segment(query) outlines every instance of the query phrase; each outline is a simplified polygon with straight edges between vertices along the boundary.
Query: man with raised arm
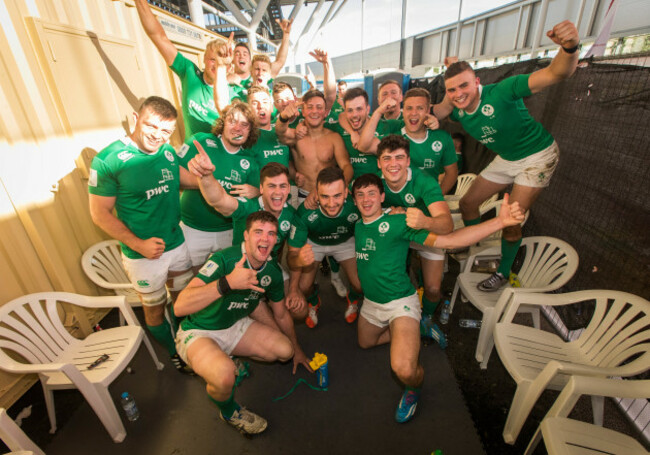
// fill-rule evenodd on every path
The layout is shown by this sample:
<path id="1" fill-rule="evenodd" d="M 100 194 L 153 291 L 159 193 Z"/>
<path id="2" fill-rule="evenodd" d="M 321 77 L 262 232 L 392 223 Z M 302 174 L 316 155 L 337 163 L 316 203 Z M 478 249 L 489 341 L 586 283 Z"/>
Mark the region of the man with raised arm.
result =
<path id="1" fill-rule="evenodd" d="M 346 294 L 347 306 L 344 316 L 347 322 L 352 323 L 356 320 L 362 292 L 358 278 L 354 250 L 354 226 L 360 217 L 351 197 L 348 197 L 348 189 L 341 168 L 329 167 L 320 171 L 317 178 L 317 186 L 318 208 L 311 210 L 306 208 L 304 204 L 298 210 L 299 219 L 293 226 L 288 242 L 289 246 L 288 263 L 291 268 L 304 268 L 300 280 L 300 289 L 308 298 L 308 313 L 299 317 L 305 317 L 306 326 L 313 328 L 318 324 L 318 313 L 321 303 L 317 287 L 314 283 L 319 264 L 325 256 L 333 257 L 344 270 L 352 288 Z"/>
<path id="2" fill-rule="evenodd" d="M 219 164 L 213 171 L 214 178 L 218 179 L 229 194 L 251 198 L 259 195 L 259 170 L 255 161 L 246 150 L 256 143 L 259 134 L 254 114 L 247 104 L 237 101 L 224 109 L 221 116 L 216 122 L 212 133 L 199 133 L 193 136 L 178 150 L 181 166 L 187 167 L 189 162 L 197 153 L 197 143 L 206 151 L 212 161 Z M 232 220 L 216 211 L 205 200 L 198 189 L 183 191 L 181 198 L 181 224 L 189 249 L 195 272 L 203 265 L 210 254 L 221 249 L 232 245 Z"/>
<path id="3" fill-rule="evenodd" d="M 550 133 L 530 115 L 523 102 L 523 98 L 556 84 L 572 75 L 576 68 L 579 56 L 579 37 L 575 25 L 567 20 L 554 26 L 546 35 L 561 48 L 548 66 L 533 73 L 509 77 L 498 83 L 482 86 L 470 65 L 462 61 L 451 64 L 444 75 L 446 95 L 443 101 L 433 107 L 434 113 L 440 120 L 447 117 L 460 122 L 466 132 L 498 155 L 487 168 L 482 171 L 459 203 L 465 225 L 472 225 L 480 222 L 479 206 L 484 201 L 513 183 L 511 196 L 525 211 L 529 209 L 544 188 L 549 185 L 550 179 L 557 166 L 559 158 L 559 148 Z M 479 290 L 490 292 L 497 291 L 506 283 L 522 238 L 521 226 L 517 225 L 504 229 L 502 240 L 502 257 L 498 270 L 490 277 L 478 284 Z"/>
<path id="4" fill-rule="evenodd" d="M 416 168 L 410 167 L 410 142 L 401 136 L 389 135 L 383 139 L 378 146 L 378 164 L 381 171 L 385 189 L 384 207 L 393 207 L 406 214 L 408 226 L 415 229 L 424 229 L 437 234 L 447 234 L 453 230 L 453 223 L 448 205 L 444 200 L 440 187 L 436 179 Z M 433 316 L 440 301 L 445 251 L 441 249 L 425 247 L 417 243 L 413 243 L 412 248 L 417 251 L 420 258 L 423 284 L 421 334 L 437 341 L 444 350 L 447 344 L 445 335 L 433 321 Z"/>
<path id="5" fill-rule="evenodd" d="M 250 49 L 246 43 L 238 42 L 234 49 L 234 73 L 229 73 L 228 78 L 230 83 L 239 87 L 234 90 L 246 96 L 246 90 L 256 82 L 256 77 L 260 75 L 255 73 L 252 69 L 252 61 Z M 289 49 L 289 43 L 291 27 L 293 20 L 282 20 L 276 19 L 283 32 L 282 40 L 276 54 L 276 59 L 271 63 L 269 60 L 269 79 L 275 79 L 285 65 Z M 257 85 L 261 85 L 260 81 Z"/>
<path id="6" fill-rule="evenodd" d="M 174 331 L 165 317 L 168 289 L 173 300 L 192 278 L 190 257 L 179 222 L 180 216 L 179 193 L 181 187 L 197 187 L 196 179 L 180 166 L 176 151 L 167 143 L 176 126 L 177 111 L 170 102 L 160 97 L 152 96 L 145 100 L 135 117 L 135 125 L 131 134 L 113 143 L 101 151 L 92 161 L 88 185 L 90 213 L 94 223 L 112 237 L 120 241 L 124 267 L 142 303 L 147 328 L 156 340 L 166 348 L 176 369 L 182 372 L 191 373 L 176 352 L 173 335 Z"/>
<path id="7" fill-rule="evenodd" d="M 185 141 L 198 132 L 210 132 L 215 121 L 220 116 L 214 102 L 213 92 L 217 76 L 217 68 L 219 60 L 230 50 L 231 41 L 212 40 L 207 44 L 204 56 L 204 71 L 200 70 L 194 63 L 181 54 L 165 33 L 163 28 L 152 12 L 146 0 L 135 0 L 135 4 L 141 23 L 146 33 L 156 47 L 167 64 L 177 75 L 181 81 L 182 89 L 182 103 L 183 119 L 185 127 Z M 224 67 L 222 76 L 217 89 L 227 94 L 228 90 L 227 76 Z"/>
<path id="8" fill-rule="evenodd" d="M 386 80 L 380 84 L 377 99 L 379 105 L 383 104 L 386 100 L 391 99 L 395 101 L 395 103 L 390 104 L 388 108 L 382 113 L 382 122 L 386 120 L 403 120 L 402 112 L 400 106 L 403 100 L 403 94 L 401 85 L 396 80 Z"/>
<path id="9" fill-rule="evenodd" d="M 354 181 L 352 189 L 355 201 L 362 218 L 355 226 L 355 245 L 359 277 L 365 295 L 358 322 L 358 341 L 361 348 L 369 348 L 390 342 L 390 356 L 391 368 L 405 388 L 395 414 L 396 422 L 403 423 L 409 421 L 414 415 L 424 379 L 424 371 L 418 360 L 420 347 L 419 325 L 420 315 L 420 302 L 407 274 L 405 266 L 409 246 L 414 242 L 431 247 L 444 248 L 458 248 L 472 244 L 504 227 L 521 222 L 524 218 L 516 203 L 508 206 L 506 194 L 499 217 L 478 225 L 458 230 L 446 235 L 437 235 L 425 230 L 415 230 L 408 226 L 407 215 L 385 215 L 382 206 L 385 195 L 381 179 L 373 174 L 365 174 Z"/>
<path id="10" fill-rule="evenodd" d="M 282 273 L 276 261 L 269 258 L 277 239 L 278 225 L 276 217 L 267 211 L 253 212 L 247 219 L 243 243 L 213 254 L 179 297 L 175 308 L 176 316 L 187 316 L 181 323 L 175 340 L 180 355 L 207 383 L 206 388 L 209 398 L 218 406 L 221 418 L 244 434 L 258 434 L 267 428 L 266 420 L 239 405 L 234 399 L 236 368 L 231 355 L 246 357 L 266 362 L 287 361 L 293 357 L 293 373 L 300 363 L 311 372 L 308 361 L 299 345 L 291 316 L 285 306 Z M 270 303 L 273 314 L 261 299 L 264 295 Z"/>

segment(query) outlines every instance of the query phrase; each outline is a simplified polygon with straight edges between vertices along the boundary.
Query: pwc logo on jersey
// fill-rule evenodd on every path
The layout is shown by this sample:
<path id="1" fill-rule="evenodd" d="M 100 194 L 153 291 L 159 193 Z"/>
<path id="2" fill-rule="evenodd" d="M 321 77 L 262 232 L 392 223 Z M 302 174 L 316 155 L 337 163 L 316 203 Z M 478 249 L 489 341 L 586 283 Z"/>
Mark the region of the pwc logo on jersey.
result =
<path id="1" fill-rule="evenodd" d="M 270 276 L 266 275 L 260 280 L 260 284 L 264 287 L 266 287 L 270 285 L 272 281 L 272 279 Z"/>
<path id="2" fill-rule="evenodd" d="M 281 230 L 286 232 L 287 231 L 291 228 L 291 225 L 289 221 L 287 220 L 285 220 L 280 223 L 280 228 Z"/>
<path id="3" fill-rule="evenodd" d="M 264 158 L 267 158 L 271 156 L 282 156 L 284 151 L 280 148 L 281 149 L 275 148 L 277 149 L 269 150 L 263 150 Z"/>
<path id="4" fill-rule="evenodd" d="M 240 162 L 240 165 L 242 169 L 246 170 L 250 167 L 250 163 L 248 160 L 244 159 L 243 158 Z"/>
<path id="5" fill-rule="evenodd" d="M 442 141 L 434 141 L 431 147 L 434 152 L 439 152 L 441 151 L 443 146 L 441 142 Z"/>
<path id="6" fill-rule="evenodd" d="M 162 174 L 162 180 L 158 181 L 159 186 L 155 188 L 146 190 L 146 200 L 150 200 L 152 197 L 170 192 L 169 185 L 164 183 L 168 181 L 174 180 L 174 176 L 173 176 L 172 172 L 165 168 L 161 170 Z"/>
<path id="7" fill-rule="evenodd" d="M 353 223 L 357 221 L 359 217 L 356 213 L 352 213 L 348 215 L 347 220 L 348 222 Z"/>
<path id="8" fill-rule="evenodd" d="M 494 114 L 494 110 L 493 106 L 489 104 L 485 104 L 481 109 L 482 114 L 488 117 L 490 117 Z"/>
<path id="9" fill-rule="evenodd" d="M 227 309 L 228 310 L 234 310 L 243 309 L 247 309 L 249 304 L 248 302 L 237 302 L 233 301 L 232 303 L 231 301 Z"/>
<path id="10" fill-rule="evenodd" d="M 407 193 L 405 196 L 405 201 L 409 204 L 415 204 L 416 200 L 414 196 L 410 193 Z"/>
<path id="11" fill-rule="evenodd" d="M 390 228 L 390 227 L 389 223 L 385 221 L 385 222 L 380 223 L 379 227 L 378 228 L 379 232 L 383 234 L 387 232 Z"/>
<path id="12" fill-rule="evenodd" d="M 199 113 L 203 116 L 207 116 L 208 114 L 208 110 L 204 107 L 200 105 L 196 102 L 192 100 L 189 101 L 189 106 L 190 110 L 194 110 L 194 111 Z"/>

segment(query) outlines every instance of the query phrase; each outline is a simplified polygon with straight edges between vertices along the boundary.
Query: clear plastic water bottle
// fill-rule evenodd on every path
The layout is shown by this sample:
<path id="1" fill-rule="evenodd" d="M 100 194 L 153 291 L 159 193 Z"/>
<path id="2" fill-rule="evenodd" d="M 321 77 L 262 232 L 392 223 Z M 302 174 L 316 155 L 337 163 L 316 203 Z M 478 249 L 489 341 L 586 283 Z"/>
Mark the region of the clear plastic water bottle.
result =
<path id="1" fill-rule="evenodd" d="M 460 327 L 469 328 L 480 328 L 482 323 L 482 320 L 467 319 L 460 319 L 459 322 Z"/>
<path id="2" fill-rule="evenodd" d="M 139 411 L 135 402 L 132 396 L 130 396 L 128 392 L 124 392 L 121 396 L 121 404 L 126 416 L 129 421 L 136 421 L 139 417 Z"/>
<path id="3" fill-rule="evenodd" d="M 440 323 L 444 325 L 448 323 L 450 314 L 450 304 L 449 300 L 445 300 L 440 315 L 439 319 Z"/>

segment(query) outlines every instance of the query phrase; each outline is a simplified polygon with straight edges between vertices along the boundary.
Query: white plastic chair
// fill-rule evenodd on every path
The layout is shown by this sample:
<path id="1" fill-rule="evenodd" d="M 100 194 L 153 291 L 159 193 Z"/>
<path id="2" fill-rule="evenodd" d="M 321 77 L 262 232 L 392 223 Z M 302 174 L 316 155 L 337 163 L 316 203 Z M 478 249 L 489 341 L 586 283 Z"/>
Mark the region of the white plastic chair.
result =
<path id="1" fill-rule="evenodd" d="M 527 237 L 522 240 L 521 247 L 525 247 L 525 255 L 522 266 L 518 274 L 521 288 L 528 292 L 544 293 L 554 291 L 565 285 L 575 273 L 579 262 L 577 252 L 567 243 L 561 240 L 549 237 Z M 477 284 L 490 276 L 488 273 L 479 273 L 470 271 L 477 257 L 500 257 L 501 249 L 500 245 L 488 248 L 475 255 L 470 256 L 466 262 L 464 270 L 458 275 L 451 302 L 452 311 L 459 291 L 477 308 L 483 313 L 482 324 L 479 335 L 475 356 L 482 369 L 486 368 L 494 343 L 492 334 L 493 320 L 493 311 L 504 290 L 510 288 L 510 284 L 506 284 L 501 290 L 494 292 L 485 292 L 477 289 Z M 540 328 L 540 314 L 538 308 L 525 307 L 520 310 L 531 314 L 535 328 Z"/>
<path id="2" fill-rule="evenodd" d="M 616 455 L 646 455 L 650 454 L 642 445 L 631 437 L 599 426 L 567 418 L 577 401 L 581 395 L 591 395 L 624 398 L 650 398 L 650 380 L 633 380 L 611 379 L 581 376 L 572 376 L 552 407 L 546 415 L 529 444 L 524 455 L 532 455 L 539 441 L 543 437 L 549 455 L 600 455 L 604 453 Z"/>
<path id="3" fill-rule="evenodd" d="M 650 369 L 650 302 L 640 297 L 623 292 L 607 290 L 593 290 L 551 295 L 508 290 L 511 295 L 501 300 L 495 311 L 497 322 L 493 329 L 495 344 L 502 363 L 518 385 L 512 402 L 503 433 L 504 440 L 510 444 L 514 443 L 532 407 L 545 389 L 560 390 L 565 386 L 572 375 L 607 377 L 632 377 Z M 511 322 L 521 305 L 533 305 L 537 307 L 544 305 L 557 306 L 595 301 L 594 313 L 588 325 L 576 340 L 567 342 L 553 333 Z M 603 401 L 601 397 L 592 397 L 595 422 L 602 425 Z"/>
<path id="4" fill-rule="evenodd" d="M 454 195 L 460 196 L 464 195 L 469 189 L 478 175 L 471 173 L 466 173 L 458 176 Z"/>
<path id="5" fill-rule="evenodd" d="M 5 408 L 0 408 L 0 438 L 14 454 L 20 453 L 24 454 L 45 455 L 45 454 L 22 430 L 7 414 Z"/>
<path id="6" fill-rule="evenodd" d="M 9 302 L 0 307 L 0 368 L 15 374 L 38 373 L 43 389 L 52 433 L 56 432 L 56 419 L 52 390 L 78 388 L 99 418 L 114 441 L 121 442 L 127 435 L 107 387 L 127 367 L 145 336 L 131 308 L 122 296 L 108 297 L 90 297 L 60 292 L 46 292 L 23 296 Z M 71 304 L 92 309 L 114 307 L 119 309 L 127 322 L 126 326 L 106 329 L 92 333 L 84 339 L 76 339 L 64 327 L 59 313 L 62 309 L 58 302 Z M 109 354 L 109 359 L 91 370 L 86 368 L 102 354 Z M 161 370 L 164 366 L 158 360 L 152 348 L 148 350 L 157 368 Z"/>

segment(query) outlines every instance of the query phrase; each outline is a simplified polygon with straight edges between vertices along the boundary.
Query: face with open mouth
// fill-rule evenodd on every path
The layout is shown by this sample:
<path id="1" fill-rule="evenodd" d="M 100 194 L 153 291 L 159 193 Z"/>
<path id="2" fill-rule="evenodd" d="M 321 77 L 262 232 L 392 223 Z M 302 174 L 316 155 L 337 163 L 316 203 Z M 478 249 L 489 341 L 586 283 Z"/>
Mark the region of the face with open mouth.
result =
<path id="1" fill-rule="evenodd" d="M 408 133 L 422 132 L 427 127 L 423 124 L 427 117 L 429 109 L 428 100 L 424 97 L 419 96 L 415 97 L 409 97 L 404 102 L 403 115 L 405 124 L 405 128 Z"/>
<path id="2" fill-rule="evenodd" d="M 245 247 L 249 263 L 255 268 L 259 268 L 268 258 L 272 251 L 277 239 L 277 225 L 269 222 L 255 221 L 248 230 L 244 232 Z"/>
<path id="3" fill-rule="evenodd" d="M 164 119 L 157 113 L 150 108 L 146 108 L 138 114 L 135 114 L 136 123 L 130 137 L 140 150 L 149 153 L 155 153 L 161 146 L 167 142 L 174 131 L 176 124 L 176 118 Z"/>
<path id="4" fill-rule="evenodd" d="M 269 64 L 263 61 L 257 61 L 253 64 L 251 73 L 253 80 L 253 84 L 262 86 L 266 86 L 268 82 L 271 77 L 271 68 Z"/>
<path id="5" fill-rule="evenodd" d="M 397 189 L 403 186 L 408 176 L 408 171 L 410 163 L 410 158 L 405 150 L 400 148 L 394 151 L 384 151 L 378 159 L 378 165 L 387 184 L 393 189 Z"/>
<path id="6" fill-rule="evenodd" d="M 245 75 L 249 73 L 250 69 L 251 58 L 250 53 L 245 46 L 238 46 L 234 48 L 233 57 L 233 62 L 236 74 Z"/>
<path id="7" fill-rule="evenodd" d="M 278 217 L 282 211 L 290 192 L 290 186 L 288 178 L 284 173 L 273 177 L 266 177 L 262 183 L 260 188 L 260 192 L 262 196 L 265 210 L 269 211 Z"/>
<path id="8" fill-rule="evenodd" d="M 371 185 L 356 189 L 354 195 L 355 203 L 364 220 L 371 220 L 382 214 L 382 202 L 384 201 L 385 195 L 377 186 L 371 184 Z"/>
<path id="9" fill-rule="evenodd" d="M 446 94 L 449 99 L 456 108 L 472 112 L 477 108 L 480 101 L 479 87 L 480 83 L 479 79 L 472 71 L 468 70 L 457 75 L 445 80 Z"/>
<path id="10" fill-rule="evenodd" d="M 345 109 L 346 117 L 352 129 L 356 131 L 360 131 L 364 125 L 368 117 L 369 107 L 363 96 L 361 96 L 345 102 Z"/>
<path id="11" fill-rule="evenodd" d="M 224 121 L 224 128 L 222 137 L 229 145 L 236 147 L 242 146 L 247 140 L 251 129 L 251 125 L 243 113 L 235 109 Z"/>
<path id="12" fill-rule="evenodd" d="M 256 117 L 256 120 L 259 127 L 266 127 L 271 123 L 272 103 L 270 95 L 264 92 L 257 92 L 250 95 L 248 99 L 250 105 Z"/>
<path id="13" fill-rule="evenodd" d="M 319 183 L 317 188 L 319 205 L 322 211 L 329 217 L 335 217 L 340 213 L 342 209 L 347 196 L 347 188 L 343 180 L 338 180 L 331 183 Z"/>

